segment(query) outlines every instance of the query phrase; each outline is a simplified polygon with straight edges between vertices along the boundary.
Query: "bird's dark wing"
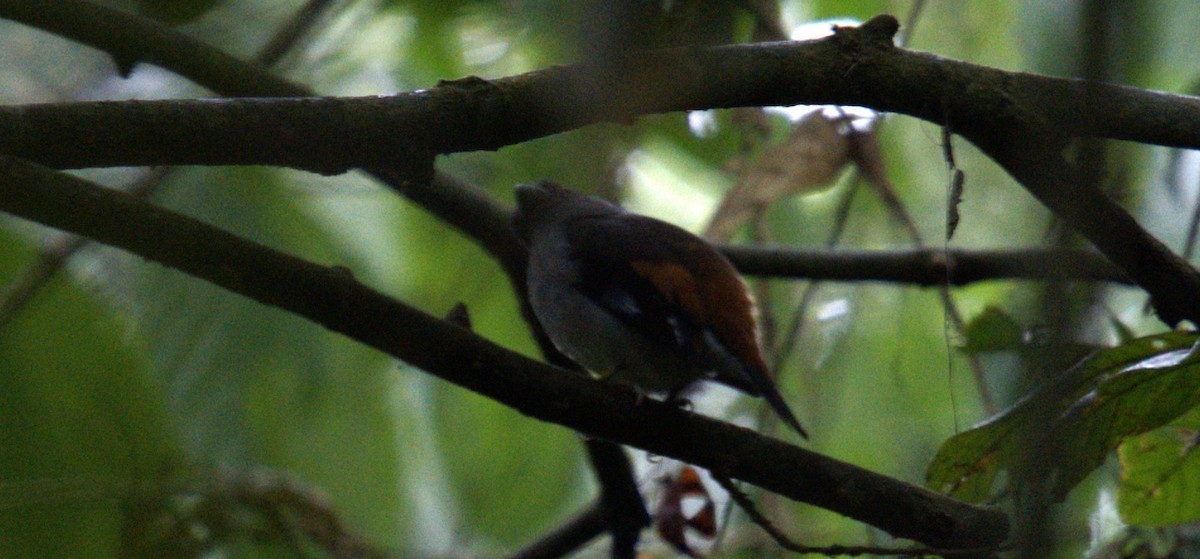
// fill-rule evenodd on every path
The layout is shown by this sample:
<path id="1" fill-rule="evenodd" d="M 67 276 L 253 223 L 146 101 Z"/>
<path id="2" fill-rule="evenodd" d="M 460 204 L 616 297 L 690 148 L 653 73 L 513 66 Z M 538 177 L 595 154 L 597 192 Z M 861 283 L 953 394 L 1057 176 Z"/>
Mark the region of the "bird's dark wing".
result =
<path id="1" fill-rule="evenodd" d="M 686 231 L 664 222 L 631 214 L 608 215 L 576 219 L 566 230 L 573 257 L 581 264 L 579 289 L 615 316 L 651 340 L 676 348 L 695 362 L 696 367 L 717 372 L 716 363 L 704 362 L 711 357 L 704 347 L 708 331 L 732 352 L 734 345 L 723 339 L 727 333 L 710 326 L 708 319 L 720 319 L 727 310 L 725 302 L 709 300 L 717 293 L 705 265 L 729 265 L 715 251 Z M 759 394 L 758 386 L 749 379 L 726 374 L 715 379 L 751 394 Z M 748 299 L 740 310 L 737 303 L 746 296 L 738 289 L 731 304 L 733 311 L 742 311 L 751 336 L 755 333 L 752 310 Z M 755 359 L 761 362 L 756 339 L 750 338 Z"/>
<path id="2" fill-rule="evenodd" d="M 715 380 L 756 396 L 762 396 L 784 421 L 807 439 L 807 435 L 770 378 L 759 344 L 754 303 L 736 270 L 714 247 L 684 230 L 668 223 L 642 216 L 621 213 L 612 215 L 590 216 L 575 220 L 565 229 L 571 253 L 580 267 L 580 290 L 621 320 L 644 335 L 669 347 L 675 347 L 702 369 L 716 373 Z"/>

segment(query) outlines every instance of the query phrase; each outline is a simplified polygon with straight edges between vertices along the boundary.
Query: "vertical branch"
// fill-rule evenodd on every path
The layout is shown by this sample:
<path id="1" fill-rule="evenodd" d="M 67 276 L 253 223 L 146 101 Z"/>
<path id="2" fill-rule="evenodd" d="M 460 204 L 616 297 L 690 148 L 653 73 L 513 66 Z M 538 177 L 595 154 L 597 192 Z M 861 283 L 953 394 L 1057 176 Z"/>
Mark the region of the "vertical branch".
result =
<path id="1" fill-rule="evenodd" d="M 1017 535 L 1020 557 L 1028 559 L 1042 557 L 1055 546 L 1056 535 L 1052 494 L 1045 457 L 1050 454 L 1045 437 L 1027 437 L 1028 443 L 1022 450 L 1021 465 L 1014 477 L 1017 487 L 1015 503 L 1019 528 L 1013 533 Z M 1085 0 L 1080 3 L 1080 27 L 1082 31 L 1078 50 L 1079 75 L 1084 78 L 1083 94 L 1084 114 L 1095 114 L 1092 108 L 1099 106 L 1099 85 L 1108 78 L 1109 40 L 1108 31 L 1112 16 L 1112 3 L 1108 0 Z M 1046 333 L 1050 343 L 1056 345 L 1069 343 L 1080 323 L 1082 308 L 1073 304 L 1066 281 L 1052 281 L 1047 284 L 1041 300 L 1041 314 L 1047 325 Z M 1102 192 L 1106 162 L 1106 142 L 1098 138 L 1085 137 L 1077 140 L 1072 179 L 1084 188 L 1097 192 Z M 1058 374 L 1068 366 L 1061 360 L 1048 355 L 1033 366 L 1045 377 Z M 1077 238 L 1073 230 L 1063 226 L 1056 218 L 1054 229 L 1055 244 L 1067 245 Z"/>

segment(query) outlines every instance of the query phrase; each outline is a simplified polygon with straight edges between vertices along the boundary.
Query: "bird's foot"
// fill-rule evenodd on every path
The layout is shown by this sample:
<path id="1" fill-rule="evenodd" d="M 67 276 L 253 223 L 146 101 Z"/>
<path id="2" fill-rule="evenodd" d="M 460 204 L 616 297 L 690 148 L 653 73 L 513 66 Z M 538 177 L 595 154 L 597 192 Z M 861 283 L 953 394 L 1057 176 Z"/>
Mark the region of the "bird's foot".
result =
<path id="1" fill-rule="evenodd" d="M 635 398 L 635 405 L 640 405 L 649 397 L 648 394 L 636 385 L 618 381 L 619 376 L 616 369 L 610 371 L 594 373 L 595 377 L 602 382 L 608 383 L 621 388 L 631 391 Z"/>
<path id="2" fill-rule="evenodd" d="M 693 402 L 689 399 L 681 394 L 677 391 L 668 395 L 666 402 L 683 410 L 689 412 L 694 412 Z"/>

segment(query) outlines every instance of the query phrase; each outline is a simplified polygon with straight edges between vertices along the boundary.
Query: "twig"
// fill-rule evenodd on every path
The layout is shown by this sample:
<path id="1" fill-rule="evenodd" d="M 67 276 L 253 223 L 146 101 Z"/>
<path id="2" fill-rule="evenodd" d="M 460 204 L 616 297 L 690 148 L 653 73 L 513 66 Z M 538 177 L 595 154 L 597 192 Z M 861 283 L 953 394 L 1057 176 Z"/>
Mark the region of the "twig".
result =
<path id="1" fill-rule="evenodd" d="M 605 511 L 603 504 L 597 500 L 582 510 L 573 517 L 529 545 L 510 556 L 513 559 L 558 559 L 581 547 L 607 528 L 607 523 Z"/>
<path id="2" fill-rule="evenodd" d="M 926 4 L 925 0 L 914 0 L 911 5 L 903 24 L 896 38 L 896 44 L 903 47 L 910 46 L 918 22 L 924 10 Z"/>
<path id="3" fill-rule="evenodd" d="M 813 280 L 804 286 L 798 305 L 793 313 L 791 322 L 781 344 L 774 363 L 776 369 L 780 368 L 795 349 L 803 330 L 804 320 L 819 288 L 822 278 L 806 276 Z M 850 208 L 862 181 L 862 173 L 856 170 L 849 182 L 849 186 L 839 202 L 834 219 L 834 225 L 826 242 L 826 247 L 831 249 L 839 243 L 848 222 Z M 746 255 L 730 247 L 724 251 L 739 268 L 748 273 L 762 273 L 753 271 L 760 262 L 746 262 L 747 257 L 753 258 L 754 254 Z"/>
<path id="4" fill-rule="evenodd" d="M 941 556 L 946 557 L 996 552 L 1004 550 L 1006 546 L 1000 546 L 973 548 L 945 549 L 922 547 L 905 547 L 851 546 L 836 545 L 828 546 L 808 546 L 794 541 L 761 512 L 745 492 L 740 489 L 730 478 L 714 474 L 713 478 L 730 494 L 730 498 L 745 512 L 750 520 L 761 528 L 779 545 L 785 549 L 796 553 L 825 555 L 830 557 L 837 556 L 881 555 L 914 557 L 923 556 Z"/>
<path id="5" fill-rule="evenodd" d="M 1101 254 L 1089 250 L 1036 248 L 1016 249 L 953 249 L 946 251 L 931 249 L 881 250 L 809 250 L 780 247 L 756 247 L 724 245 L 720 248 L 744 274 L 829 281 L 873 281 L 911 284 L 934 287 L 947 283 L 957 286 L 983 281 L 1006 280 L 1034 280 L 1101 281 L 1128 284 L 1131 280 Z"/>
<path id="6" fill-rule="evenodd" d="M 266 66 L 273 66 L 297 45 L 301 38 L 314 28 L 331 5 L 334 0 L 310 0 L 299 9 L 278 29 L 274 35 L 259 51 L 256 60 Z"/>
<path id="7" fill-rule="evenodd" d="M 965 174 L 957 165 L 954 153 L 951 121 L 948 114 L 942 127 L 942 140 L 943 156 L 947 167 L 949 184 L 947 190 L 946 223 L 942 246 L 943 253 L 948 253 L 951 240 L 958 226 L 960 217 L 959 210 L 965 178 Z M 956 270 L 947 269 L 943 282 L 938 288 L 943 302 L 945 326 L 943 334 L 945 338 L 947 354 L 947 362 L 950 379 L 953 380 L 952 340 L 963 337 L 965 330 L 965 323 L 951 293 L 952 276 Z M 965 356 L 972 371 L 979 397 L 988 416 L 996 414 L 997 407 L 986 378 L 979 357 L 974 353 L 968 352 Z M 950 401 L 955 403 L 952 382 L 950 388 Z M 955 431 L 957 432 L 957 409 L 955 405 Z"/>

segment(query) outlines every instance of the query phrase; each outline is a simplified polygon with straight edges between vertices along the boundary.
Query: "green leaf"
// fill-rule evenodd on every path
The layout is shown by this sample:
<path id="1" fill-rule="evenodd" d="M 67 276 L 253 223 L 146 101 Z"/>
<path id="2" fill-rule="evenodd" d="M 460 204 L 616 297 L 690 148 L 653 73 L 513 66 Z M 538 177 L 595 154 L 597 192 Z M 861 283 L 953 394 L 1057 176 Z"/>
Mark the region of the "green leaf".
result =
<path id="1" fill-rule="evenodd" d="M 1168 426 L 1124 440 L 1118 451 L 1122 472 L 1117 498 L 1118 509 L 1124 522 L 1146 526 L 1166 526 L 1200 520 L 1200 500 L 1195 499 L 1195 488 L 1200 486 L 1200 452 L 1196 452 L 1197 433 L 1200 428 L 1200 410 L 1194 408 L 1191 412 Z"/>
<path id="2" fill-rule="evenodd" d="M 957 498 L 971 502 L 983 502 L 990 496 L 995 479 L 1001 470 L 1010 464 L 1015 447 L 1013 434 L 1019 432 L 1018 428 L 1023 426 L 1018 415 L 1000 416 L 994 421 L 983 424 L 950 438 L 939 450 L 927 472 L 927 484 L 936 490 L 953 495 Z"/>
<path id="3" fill-rule="evenodd" d="M 1195 348 L 1166 350 L 1146 358 L 1102 379 L 1097 387 L 1082 397 L 1057 420 L 1050 440 L 1058 442 L 1059 475 L 1055 489 L 1060 498 L 1103 462 L 1110 451 L 1115 449 L 1124 438 L 1158 428 L 1174 420 L 1194 407 L 1200 399 L 1200 353 Z"/>
<path id="4" fill-rule="evenodd" d="M 1035 436 L 1056 442 L 1059 475 L 1054 489 L 1060 498 L 1103 461 L 1123 437 L 1153 429 L 1177 417 L 1195 404 L 1200 375 L 1194 374 L 1195 358 L 1188 350 L 1196 341 L 1196 335 L 1173 332 L 1137 339 L 1125 344 L 1096 352 L 992 419 L 949 439 L 942 445 L 927 471 L 927 483 L 935 489 L 965 500 L 977 502 L 988 499 L 999 473 L 1012 469 L 1023 450 L 1037 443 Z M 1190 370 L 1195 380 L 1186 379 Z"/>

